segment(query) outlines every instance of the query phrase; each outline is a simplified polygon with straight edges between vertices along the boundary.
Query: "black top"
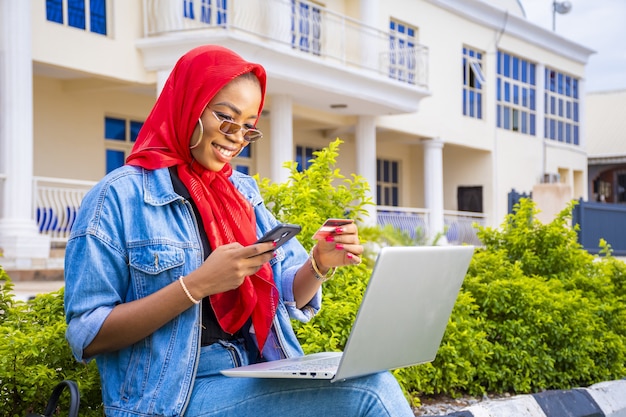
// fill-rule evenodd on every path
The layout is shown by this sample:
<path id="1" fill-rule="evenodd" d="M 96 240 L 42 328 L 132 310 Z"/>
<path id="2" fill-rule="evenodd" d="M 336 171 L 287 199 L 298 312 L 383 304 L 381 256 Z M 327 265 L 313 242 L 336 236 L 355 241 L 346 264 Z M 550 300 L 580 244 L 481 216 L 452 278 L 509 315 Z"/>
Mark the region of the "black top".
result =
<path id="1" fill-rule="evenodd" d="M 226 332 L 219 326 L 213 309 L 209 300 L 209 296 L 202 299 L 202 323 L 201 346 L 207 346 L 219 340 L 234 340 L 240 338 L 241 336 L 239 331 L 232 335 Z M 205 261 L 211 252 L 211 246 L 209 242 L 208 237 L 204 228 L 202 219 L 196 205 L 187 189 L 178 176 L 176 167 L 170 167 L 169 169 L 174 191 L 189 202 L 193 209 L 199 228 L 199 233 L 204 257 Z"/>

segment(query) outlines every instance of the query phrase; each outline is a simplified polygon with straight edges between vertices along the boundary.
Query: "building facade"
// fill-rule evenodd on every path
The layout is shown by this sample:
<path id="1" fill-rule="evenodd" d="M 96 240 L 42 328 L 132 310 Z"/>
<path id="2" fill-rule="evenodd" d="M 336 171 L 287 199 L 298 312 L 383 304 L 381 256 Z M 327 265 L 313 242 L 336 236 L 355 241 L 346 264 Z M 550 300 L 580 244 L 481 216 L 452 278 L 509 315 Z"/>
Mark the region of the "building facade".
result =
<path id="1" fill-rule="evenodd" d="M 626 121 L 622 113 L 626 105 L 626 90 L 614 90 L 590 93 L 587 97 L 588 107 L 588 130 L 589 142 L 588 149 L 589 200 L 594 201 L 621 204 L 626 204 Z"/>
<path id="2" fill-rule="evenodd" d="M 294 159 L 304 167 L 315 152 L 336 138 L 342 139 L 338 168 L 344 173 L 358 173 L 368 181 L 376 207 L 371 209 L 369 223 L 391 223 L 407 229 L 421 228 L 429 237 L 442 232 L 449 243 L 476 243 L 472 223 L 497 227 L 507 213 L 507 194 L 512 190 L 529 191 L 538 183 L 557 180 L 570 186 L 571 198 L 588 198 L 584 88 L 585 66 L 593 51 L 527 21 L 522 4 L 514 0 L 332 0 L 311 2 L 302 0 L 0 0 L 0 264 L 7 269 L 50 267 L 51 248 L 62 247 L 85 189 L 122 163 L 177 58 L 200 44 L 221 44 L 266 67 L 268 76 L 267 101 L 258 126 L 266 135 L 238 158 L 237 169 L 281 182 L 288 178 L 283 162 Z"/>

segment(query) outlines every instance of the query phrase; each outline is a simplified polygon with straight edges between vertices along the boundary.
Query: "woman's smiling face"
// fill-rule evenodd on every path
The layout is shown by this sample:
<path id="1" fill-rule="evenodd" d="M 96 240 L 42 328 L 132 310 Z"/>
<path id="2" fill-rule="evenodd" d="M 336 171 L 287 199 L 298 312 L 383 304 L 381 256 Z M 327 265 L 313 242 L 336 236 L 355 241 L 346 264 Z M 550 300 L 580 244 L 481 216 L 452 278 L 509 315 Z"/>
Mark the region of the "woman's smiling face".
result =
<path id="1" fill-rule="evenodd" d="M 192 136 L 190 143 L 196 146 L 191 149 L 191 153 L 194 159 L 207 169 L 218 172 L 237 155 L 249 143 L 243 139 L 243 130 L 233 134 L 224 134 L 219 129 L 221 123 L 220 119 L 235 122 L 246 128 L 253 128 L 256 122 L 262 98 L 262 94 L 259 81 L 252 77 L 244 76 L 235 79 L 228 84 L 213 97 L 201 117 L 204 132 L 202 138 L 199 137 L 201 130 L 198 124 Z"/>

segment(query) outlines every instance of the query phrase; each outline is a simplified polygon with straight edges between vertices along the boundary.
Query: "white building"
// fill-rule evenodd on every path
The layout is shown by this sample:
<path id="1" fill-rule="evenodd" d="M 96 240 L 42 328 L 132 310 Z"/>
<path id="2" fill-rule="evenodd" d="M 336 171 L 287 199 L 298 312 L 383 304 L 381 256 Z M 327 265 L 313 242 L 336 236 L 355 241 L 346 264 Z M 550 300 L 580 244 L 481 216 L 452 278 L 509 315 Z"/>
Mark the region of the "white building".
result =
<path id="1" fill-rule="evenodd" d="M 626 90 L 614 90 L 589 93 L 586 98 L 588 105 L 588 135 L 592 140 L 588 141 L 589 187 L 588 193 L 590 201 L 599 201 L 611 203 L 626 204 L 626 118 L 624 118 L 623 111 L 626 106 Z"/>
<path id="2" fill-rule="evenodd" d="M 367 178 L 378 208 L 372 209 L 370 221 L 423 224 L 430 235 L 446 230 L 449 242 L 473 241 L 472 221 L 497 227 L 507 213 L 509 191 L 530 192 L 538 183 L 557 178 L 569 187 L 571 198 L 588 198 L 584 89 L 585 65 L 593 51 L 527 21 L 521 4 L 514 0 L 331 0 L 310 2 L 301 0 L 46 0 L 0 0 L 0 252 L 0 262 L 7 270 L 54 267 L 50 249 L 63 244 L 84 190 L 123 160 L 176 60 L 194 46 L 213 42 L 233 49 L 247 59 L 264 64 L 268 73 L 268 100 L 259 127 L 266 137 L 238 159 L 238 168 L 281 182 L 288 174 L 281 164 L 287 160 L 307 161 L 307 155 L 338 137 L 342 139 L 339 164 L 343 173 L 357 173 Z"/>

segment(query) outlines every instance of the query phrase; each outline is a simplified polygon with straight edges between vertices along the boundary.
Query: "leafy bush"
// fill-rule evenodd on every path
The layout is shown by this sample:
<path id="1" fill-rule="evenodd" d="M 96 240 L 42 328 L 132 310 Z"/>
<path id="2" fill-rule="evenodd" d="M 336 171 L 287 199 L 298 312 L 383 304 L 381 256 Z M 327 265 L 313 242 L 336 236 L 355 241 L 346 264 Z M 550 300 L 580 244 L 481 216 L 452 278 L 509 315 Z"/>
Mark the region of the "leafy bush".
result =
<path id="1" fill-rule="evenodd" d="M 296 162 L 287 162 L 284 166 L 290 170 L 289 180 L 283 183 L 272 183 L 266 178 L 257 180 L 267 206 L 280 221 L 302 225 L 298 239 L 308 251 L 315 243 L 311 236 L 327 218 L 349 218 L 360 221 L 366 212 L 366 206 L 372 203 L 368 196 L 369 187 L 362 177 L 355 175 L 347 179 L 335 166 L 341 140 L 338 139 L 330 143 L 328 147 L 317 152 L 308 169 L 298 172 Z M 327 350 L 343 350 L 369 277 L 369 266 L 371 260 L 366 259 L 363 263 L 357 266 L 338 268 L 334 278 L 324 284 L 323 301 L 323 308 L 313 321 L 305 324 L 297 321 L 292 323 L 306 353 Z M 368 227 L 360 228 L 361 238 L 367 235 Z M 371 230 L 370 234 L 379 233 Z"/>
<path id="2" fill-rule="evenodd" d="M 74 360 L 64 336 L 66 327 L 63 308 L 63 289 L 52 293 L 40 295 L 27 302 L 16 300 L 11 293 L 13 286 L 5 271 L 0 266 L 0 337 L 3 341 L 0 345 L 0 417 L 22 417 L 31 411 L 43 413 L 50 395 L 55 385 L 65 378 L 77 381 L 81 394 L 81 416 L 102 416 L 99 375 L 94 361 L 88 365 L 80 364 Z M 62 395 L 61 409 L 65 410 L 69 409 L 69 399 Z"/>
<path id="3" fill-rule="evenodd" d="M 591 256 L 577 241 L 576 230 L 570 227 L 573 203 L 546 225 L 535 219 L 536 208 L 530 199 L 521 201 L 498 229 L 480 228 L 479 237 L 485 246 L 476 250 L 436 359 L 433 363 L 396 371 L 407 390 L 417 395 L 468 393 L 474 395 L 490 392 L 530 393 L 546 389 L 566 389 L 624 377 L 626 358 L 626 264 L 612 257 L 610 247 L 601 241 L 603 258 Z"/>

